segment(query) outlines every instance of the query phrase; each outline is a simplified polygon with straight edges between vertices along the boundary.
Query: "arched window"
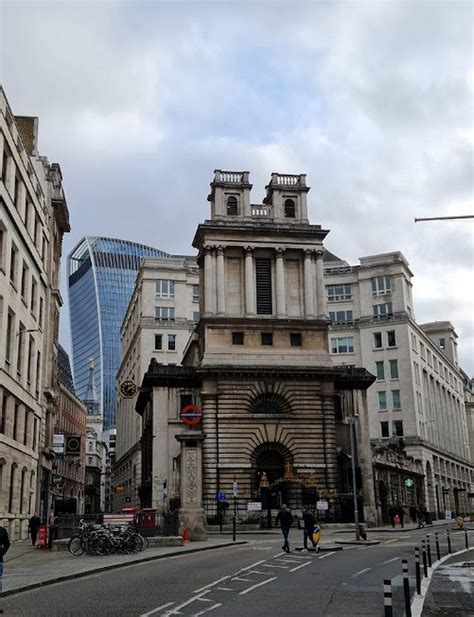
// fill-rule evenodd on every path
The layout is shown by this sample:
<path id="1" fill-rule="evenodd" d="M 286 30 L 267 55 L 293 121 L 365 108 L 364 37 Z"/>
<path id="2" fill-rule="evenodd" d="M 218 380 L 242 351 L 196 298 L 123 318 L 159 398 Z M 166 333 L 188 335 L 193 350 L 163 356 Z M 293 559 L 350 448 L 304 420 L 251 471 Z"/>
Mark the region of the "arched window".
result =
<path id="1" fill-rule="evenodd" d="M 238 202 L 236 197 L 234 196 L 229 196 L 227 199 L 227 215 L 231 215 L 234 216 L 238 214 Z"/>
<path id="2" fill-rule="evenodd" d="M 294 200 L 290 199 L 286 199 L 284 205 L 285 217 L 288 218 L 295 218 L 296 214 L 295 204 Z"/>
<path id="3" fill-rule="evenodd" d="M 283 396 L 272 392 L 267 392 L 260 395 L 253 400 L 250 406 L 250 413 L 275 414 L 287 413 L 291 411 L 290 406 Z"/>
<path id="4" fill-rule="evenodd" d="M 24 500 L 25 484 L 25 480 L 27 472 L 27 468 L 25 466 L 22 470 L 21 474 L 20 495 L 20 513 L 24 513 L 24 504 L 25 506 Z"/>
<path id="5" fill-rule="evenodd" d="M 8 512 L 11 513 L 13 512 L 14 500 L 14 491 L 15 487 L 16 475 L 17 464 L 13 463 L 11 466 L 10 482 L 9 493 Z"/>

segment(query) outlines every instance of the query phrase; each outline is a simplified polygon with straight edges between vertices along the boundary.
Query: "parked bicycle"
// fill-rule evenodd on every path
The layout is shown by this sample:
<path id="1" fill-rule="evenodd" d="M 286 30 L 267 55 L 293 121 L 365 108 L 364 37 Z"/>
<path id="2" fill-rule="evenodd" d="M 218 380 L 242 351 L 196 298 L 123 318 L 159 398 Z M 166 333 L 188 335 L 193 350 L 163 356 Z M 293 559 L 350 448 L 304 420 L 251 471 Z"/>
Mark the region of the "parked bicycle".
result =
<path id="1" fill-rule="evenodd" d="M 80 532 L 69 539 L 68 548 L 69 552 L 75 556 L 79 556 L 85 553 L 89 555 L 105 556 L 113 552 L 128 554 L 137 553 L 146 549 L 149 543 L 148 539 L 144 537 L 137 531 L 135 526 L 129 525 L 122 527 L 115 527 L 91 524 L 81 520 L 80 523 Z"/>

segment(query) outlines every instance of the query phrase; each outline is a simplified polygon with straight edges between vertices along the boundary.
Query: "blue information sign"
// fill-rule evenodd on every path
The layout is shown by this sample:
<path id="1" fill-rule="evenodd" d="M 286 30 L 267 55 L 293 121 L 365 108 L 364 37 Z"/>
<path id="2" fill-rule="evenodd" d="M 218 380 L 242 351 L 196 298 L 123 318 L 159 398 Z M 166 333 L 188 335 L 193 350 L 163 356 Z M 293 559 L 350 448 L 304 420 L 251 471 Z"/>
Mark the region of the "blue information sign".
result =
<path id="1" fill-rule="evenodd" d="M 218 501 L 225 501 L 226 497 L 225 493 L 221 492 L 219 492 L 218 495 Z"/>

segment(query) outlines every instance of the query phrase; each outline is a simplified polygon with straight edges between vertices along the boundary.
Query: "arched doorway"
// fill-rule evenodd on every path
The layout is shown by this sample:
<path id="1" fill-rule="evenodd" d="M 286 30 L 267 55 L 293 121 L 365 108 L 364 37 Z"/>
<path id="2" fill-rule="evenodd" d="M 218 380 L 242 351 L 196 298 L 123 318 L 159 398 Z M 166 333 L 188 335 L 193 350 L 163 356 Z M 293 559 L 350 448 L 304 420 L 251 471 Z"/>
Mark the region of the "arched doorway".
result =
<path id="1" fill-rule="evenodd" d="M 291 464 L 291 455 L 287 448 L 281 444 L 268 442 L 257 447 L 252 456 L 253 480 L 253 487 L 255 494 L 260 494 L 263 507 L 273 509 L 280 508 L 282 504 L 288 502 L 288 483 L 282 481 L 287 466 Z"/>
<path id="2" fill-rule="evenodd" d="M 387 497 L 388 493 L 386 485 L 384 481 L 380 479 L 378 488 L 382 520 L 385 524 L 390 522 L 389 518 L 388 511 Z"/>

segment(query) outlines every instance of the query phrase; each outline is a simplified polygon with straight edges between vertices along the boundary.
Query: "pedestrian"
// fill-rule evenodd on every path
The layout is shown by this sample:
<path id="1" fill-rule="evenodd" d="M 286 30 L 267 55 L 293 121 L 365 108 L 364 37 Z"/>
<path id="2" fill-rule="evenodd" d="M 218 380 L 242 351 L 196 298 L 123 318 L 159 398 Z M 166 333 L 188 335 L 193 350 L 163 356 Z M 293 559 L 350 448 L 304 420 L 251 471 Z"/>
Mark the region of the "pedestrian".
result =
<path id="1" fill-rule="evenodd" d="M 288 509 L 287 505 L 283 504 L 280 511 L 277 515 L 275 524 L 277 527 L 280 523 L 281 530 L 284 540 L 283 550 L 288 553 L 290 552 L 289 542 L 288 539 L 290 528 L 293 522 L 293 517 L 290 510 Z"/>
<path id="2" fill-rule="evenodd" d="M 35 546 L 37 538 L 39 528 L 41 524 L 41 520 L 40 519 L 37 515 L 37 513 L 34 513 L 32 517 L 31 517 L 29 521 L 28 530 L 31 536 L 32 544 L 34 546 Z"/>
<path id="3" fill-rule="evenodd" d="M 413 503 L 410 507 L 409 512 L 412 523 L 415 524 L 417 523 L 417 506 L 414 504 Z"/>
<path id="4" fill-rule="evenodd" d="M 304 543 L 304 547 L 303 552 L 307 552 L 308 546 L 307 546 L 309 538 L 314 548 L 319 552 L 319 543 L 315 542 L 313 537 L 315 528 L 316 520 L 312 512 L 310 512 L 308 505 L 304 505 L 302 514 L 303 522 Z"/>
<path id="5" fill-rule="evenodd" d="M 397 513 L 395 508 L 392 506 L 390 506 L 388 510 L 388 513 L 389 517 L 392 527 L 395 527 L 395 517 Z"/>
<path id="6" fill-rule="evenodd" d="M 57 539 L 58 535 L 59 524 L 59 520 L 60 520 L 58 516 L 54 516 L 53 519 L 52 524 L 50 525 L 48 537 L 48 549 L 51 550 L 53 545 L 53 541 Z"/>
<path id="7" fill-rule="evenodd" d="M 404 518 L 405 514 L 403 506 L 399 506 L 397 509 L 397 513 L 399 517 L 401 528 L 404 528 Z"/>
<path id="8" fill-rule="evenodd" d="M 9 536 L 7 531 L 4 527 L 0 525 L 0 601 L 1 603 L 2 589 L 3 573 L 4 569 L 3 558 L 10 546 Z M 0 604 L 0 613 L 4 612 Z"/>

